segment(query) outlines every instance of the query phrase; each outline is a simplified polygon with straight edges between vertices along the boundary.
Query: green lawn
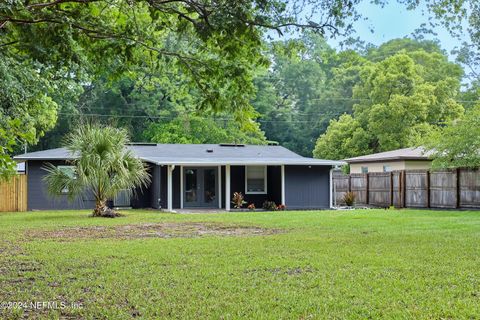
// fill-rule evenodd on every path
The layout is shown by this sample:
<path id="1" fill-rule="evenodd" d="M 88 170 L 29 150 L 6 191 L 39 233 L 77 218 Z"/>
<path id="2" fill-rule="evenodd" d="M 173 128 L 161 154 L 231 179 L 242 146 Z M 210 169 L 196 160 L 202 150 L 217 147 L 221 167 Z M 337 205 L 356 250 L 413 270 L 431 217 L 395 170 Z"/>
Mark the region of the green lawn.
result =
<path id="1" fill-rule="evenodd" d="M 87 211 L 74 211 L 7 213 L 0 214 L 0 301 L 52 301 L 69 305 L 63 309 L 0 309 L 0 318 L 43 317 L 128 319 L 134 316 L 147 319 L 157 318 L 224 319 L 248 318 L 261 319 L 374 318 L 480 319 L 480 212 L 453 211 L 375 210 L 356 211 L 323 211 L 178 215 L 147 211 L 126 211 L 126 217 L 114 219 L 89 218 Z M 70 303 L 77 303 L 82 308 L 71 308 Z"/>

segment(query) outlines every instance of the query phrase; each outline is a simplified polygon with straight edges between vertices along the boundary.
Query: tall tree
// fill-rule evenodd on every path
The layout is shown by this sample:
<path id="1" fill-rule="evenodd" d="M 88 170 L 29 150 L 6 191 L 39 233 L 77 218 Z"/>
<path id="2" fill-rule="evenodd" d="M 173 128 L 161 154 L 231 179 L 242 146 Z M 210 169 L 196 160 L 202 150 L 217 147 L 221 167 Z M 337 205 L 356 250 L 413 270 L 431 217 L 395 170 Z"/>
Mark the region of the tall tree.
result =
<path id="1" fill-rule="evenodd" d="M 257 90 L 256 98 L 252 102 L 255 108 L 261 115 L 259 119 L 262 128 L 265 132 L 268 139 L 278 141 L 283 145 L 301 154 L 310 156 L 317 136 L 326 130 L 329 120 L 345 112 L 351 111 L 352 103 L 348 100 L 351 96 L 352 80 L 355 76 L 354 69 L 344 70 L 355 61 L 362 58 L 352 50 L 338 53 L 329 46 L 324 38 L 316 34 L 306 33 L 300 39 L 274 42 L 270 47 L 270 54 L 273 66 L 255 79 Z"/>
<path id="2" fill-rule="evenodd" d="M 446 56 L 438 53 L 428 53 L 423 50 L 408 52 L 400 52 L 377 63 L 369 62 L 364 64 L 360 73 L 360 81 L 354 86 L 353 97 L 356 101 L 353 116 L 347 115 L 331 123 L 326 133 L 320 136 L 314 151 L 315 157 L 325 157 L 339 159 L 371 153 L 391 150 L 414 145 L 417 141 L 426 135 L 434 128 L 461 115 L 464 108 L 455 100 L 459 90 L 462 70 L 459 66 L 449 62 Z M 348 126 L 348 134 L 337 135 L 339 131 Z"/>
<path id="3" fill-rule="evenodd" d="M 204 117 L 198 116 L 187 115 L 178 117 L 171 121 L 162 123 L 153 123 L 145 130 L 144 135 L 147 141 L 162 143 L 234 143 L 257 144 L 265 144 L 267 142 L 263 133 L 259 128 L 257 124 L 253 124 L 253 128 L 241 128 L 239 124 L 229 119 L 216 119 L 213 117 Z"/>
<path id="4" fill-rule="evenodd" d="M 317 19 L 300 14 L 298 5 L 286 0 L 227 1 L 223 0 L 207 1 L 176 0 L 172 1 L 150 0 L 133 1 L 127 0 L 56 0 L 14 1 L 0 2 L 0 61 L 8 61 L 22 67 L 27 73 L 36 74 L 49 81 L 49 87 L 55 87 L 59 78 L 72 78 L 79 84 L 91 83 L 91 78 L 108 73 L 109 77 L 119 76 L 137 66 L 153 70 L 159 67 L 174 66 L 173 75 L 179 69 L 185 80 L 184 85 L 199 93 L 201 99 L 197 106 L 203 110 L 227 110 L 237 116 L 237 120 L 245 119 L 243 111 L 251 112 L 250 99 L 254 89 L 251 80 L 255 69 L 268 63 L 262 54 L 261 38 L 264 30 L 275 30 L 281 33 L 290 28 L 307 28 L 322 32 L 338 33 L 339 28 L 349 29 L 348 21 L 356 17 L 354 6 L 359 0 L 344 0 L 308 2 L 304 7 L 316 14 Z M 27 139 L 15 130 L 10 130 L 11 118 L 17 121 L 18 115 L 8 115 L 2 122 L 2 148 L 0 152 L 3 160 L 0 164 L 9 162 L 8 152 L 18 143 L 34 143 L 51 125 L 43 125 L 34 138 Z M 49 112 L 55 122 L 55 111 L 60 103 L 48 94 L 43 98 L 34 100 Z M 36 111 L 29 108 L 22 108 L 22 116 L 34 115 Z M 26 130 L 31 132 L 36 125 L 32 122 Z M 14 89 L 8 81 L 6 90 Z M 1 169 L 11 169 L 10 165 Z"/>
<path id="5" fill-rule="evenodd" d="M 422 144 L 432 153 L 433 160 L 432 165 L 436 168 L 444 168 L 467 167 L 477 168 L 480 167 L 480 104 L 477 105 L 466 111 L 465 115 L 460 118 L 450 122 L 446 127 L 440 128 L 432 132 Z"/>

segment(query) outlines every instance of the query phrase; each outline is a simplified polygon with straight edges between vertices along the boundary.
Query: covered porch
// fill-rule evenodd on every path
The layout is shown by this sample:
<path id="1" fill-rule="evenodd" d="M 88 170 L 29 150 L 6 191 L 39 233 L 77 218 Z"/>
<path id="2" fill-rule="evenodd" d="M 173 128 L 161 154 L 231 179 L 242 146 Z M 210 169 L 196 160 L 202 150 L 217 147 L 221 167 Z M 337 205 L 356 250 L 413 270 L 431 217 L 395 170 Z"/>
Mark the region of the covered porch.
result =
<path id="1" fill-rule="evenodd" d="M 153 184 L 159 183 L 158 188 L 153 187 L 152 207 L 155 207 L 155 200 L 158 204 L 157 208 L 173 211 L 177 209 L 223 209 L 229 211 L 232 207 L 231 201 L 234 192 L 240 192 L 244 195 L 245 201 L 249 204 L 253 203 L 256 208 L 261 208 L 265 201 L 273 201 L 278 204 L 285 204 L 285 165 L 218 165 L 214 166 L 207 164 L 183 164 L 181 165 L 164 165 L 154 170 L 155 179 L 151 179 Z"/>

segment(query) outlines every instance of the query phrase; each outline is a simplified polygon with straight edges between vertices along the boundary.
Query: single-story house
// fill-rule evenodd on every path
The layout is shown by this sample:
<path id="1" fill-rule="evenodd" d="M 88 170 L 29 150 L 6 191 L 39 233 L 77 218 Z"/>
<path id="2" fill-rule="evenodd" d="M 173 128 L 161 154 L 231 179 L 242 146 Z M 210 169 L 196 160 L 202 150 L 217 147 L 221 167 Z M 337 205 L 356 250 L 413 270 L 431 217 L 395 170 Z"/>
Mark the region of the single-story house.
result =
<path id="1" fill-rule="evenodd" d="M 273 201 L 277 204 L 283 204 L 290 209 L 319 209 L 332 207 L 331 189 L 332 171 L 334 167 L 346 164 L 341 161 L 323 160 L 303 157 L 281 146 L 263 145 L 219 144 L 166 144 L 136 143 L 127 146 L 134 154 L 148 165 L 148 170 L 151 176 L 151 184 L 146 188 L 138 188 L 132 197 L 127 197 L 127 193 L 119 194 L 113 201 L 113 207 L 124 206 L 135 208 L 151 208 L 172 210 L 186 208 L 217 208 L 230 210 L 233 192 L 243 192 L 246 202 L 255 204 L 256 208 L 261 208 L 264 201 Z M 47 172 L 42 168 L 48 162 L 67 170 L 72 170 L 69 161 L 75 157 L 64 148 L 59 148 L 17 155 L 14 159 L 18 161 L 26 161 L 26 166 L 29 210 L 46 209 L 70 209 L 93 208 L 95 202 L 87 194 L 73 203 L 67 201 L 68 190 L 58 197 L 50 197 L 47 193 L 43 179 Z"/>
<path id="2" fill-rule="evenodd" d="M 350 166 L 350 173 L 388 172 L 399 170 L 425 170 L 431 168 L 431 160 L 429 157 L 430 153 L 419 147 L 420 148 L 407 148 L 372 154 L 346 159 L 345 160 Z"/>

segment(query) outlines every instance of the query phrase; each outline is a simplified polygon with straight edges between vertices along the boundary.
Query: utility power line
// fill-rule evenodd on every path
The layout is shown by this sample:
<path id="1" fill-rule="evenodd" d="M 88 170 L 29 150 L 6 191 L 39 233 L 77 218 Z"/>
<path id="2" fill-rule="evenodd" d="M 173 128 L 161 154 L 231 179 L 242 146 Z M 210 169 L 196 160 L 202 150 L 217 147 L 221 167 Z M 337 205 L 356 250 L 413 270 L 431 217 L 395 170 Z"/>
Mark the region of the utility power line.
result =
<path id="1" fill-rule="evenodd" d="M 173 120 L 177 118 L 174 116 L 159 116 L 137 115 L 120 115 L 110 114 L 88 113 L 89 114 L 83 113 L 77 113 L 79 114 L 71 113 L 59 112 L 58 114 L 63 116 L 76 117 L 90 117 L 125 118 L 144 119 L 151 120 L 156 119 Z M 309 120 L 300 120 L 296 119 L 290 120 L 284 119 L 270 120 L 258 119 L 252 121 L 263 123 L 276 123 L 280 122 L 299 123 L 309 123 L 319 120 L 317 119 L 313 118 Z M 196 116 L 205 119 L 210 119 L 216 121 L 231 121 L 235 118 L 218 118 L 213 116 L 211 117 L 204 117 Z"/>

